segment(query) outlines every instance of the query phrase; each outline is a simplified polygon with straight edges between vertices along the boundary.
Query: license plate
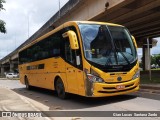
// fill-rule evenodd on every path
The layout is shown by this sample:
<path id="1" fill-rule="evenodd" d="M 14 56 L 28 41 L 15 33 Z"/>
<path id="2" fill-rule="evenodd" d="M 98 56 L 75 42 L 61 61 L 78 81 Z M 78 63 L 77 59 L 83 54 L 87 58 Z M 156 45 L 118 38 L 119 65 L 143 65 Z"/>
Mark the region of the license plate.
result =
<path id="1" fill-rule="evenodd" d="M 117 90 L 121 90 L 125 89 L 125 85 L 117 85 L 116 88 Z"/>

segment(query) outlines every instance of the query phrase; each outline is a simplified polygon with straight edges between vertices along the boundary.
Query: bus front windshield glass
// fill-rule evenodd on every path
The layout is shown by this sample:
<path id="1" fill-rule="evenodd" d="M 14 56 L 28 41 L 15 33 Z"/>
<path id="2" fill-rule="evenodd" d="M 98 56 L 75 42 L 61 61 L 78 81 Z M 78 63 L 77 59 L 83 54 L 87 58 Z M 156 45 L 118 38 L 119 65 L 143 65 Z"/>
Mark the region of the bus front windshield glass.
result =
<path id="1" fill-rule="evenodd" d="M 122 65 L 120 66 L 126 65 L 130 65 L 137 60 L 137 56 L 136 49 L 134 45 L 131 37 L 128 31 L 125 27 L 117 26 L 102 25 L 96 24 L 79 24 L 79 26 L 83 42 L 83 46 L 84 50 L 85 58 L 89 61 L 96 64 L 103 66 L 111 66 Z"/>

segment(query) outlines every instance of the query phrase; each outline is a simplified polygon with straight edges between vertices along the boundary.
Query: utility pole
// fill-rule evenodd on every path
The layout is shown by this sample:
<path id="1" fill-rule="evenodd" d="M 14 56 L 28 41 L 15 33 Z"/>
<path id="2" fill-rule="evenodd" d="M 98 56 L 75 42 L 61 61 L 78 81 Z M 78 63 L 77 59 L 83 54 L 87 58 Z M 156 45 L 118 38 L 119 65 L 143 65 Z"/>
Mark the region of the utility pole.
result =
<path id="1" fill-rule="evenodd" d="M 61 10 L 60 6 L 61 8 L 60 4 L 60 0 L 59 1 L 59 19 L 61 16 L 60 8 Z"/>
<path id="2" fill-rule="evenodd" d="M 17 44 L 16 40 L 17 42 L 16 34 L 15 32 L 15 42 L 14 40 L 15 44 L 15 50 L 16 48 L 16 42 Z"/>
<path id="3" fill-rule="evenodd" d="M 29 13 L 28 16 L 28 39 L 29 37 L 29 30 L 30 24 L 29 17 Z"/>
<path id="4" fill-rule="evenodd" d="M 148 62 L 149 74 L 149 80 L 152 81 L 151 78 L 151 62 L 150 49 L 149 38 L 147 38 L 147 43 L 148 55 L 149 55 L 148 58 L 149 56 Z"/>

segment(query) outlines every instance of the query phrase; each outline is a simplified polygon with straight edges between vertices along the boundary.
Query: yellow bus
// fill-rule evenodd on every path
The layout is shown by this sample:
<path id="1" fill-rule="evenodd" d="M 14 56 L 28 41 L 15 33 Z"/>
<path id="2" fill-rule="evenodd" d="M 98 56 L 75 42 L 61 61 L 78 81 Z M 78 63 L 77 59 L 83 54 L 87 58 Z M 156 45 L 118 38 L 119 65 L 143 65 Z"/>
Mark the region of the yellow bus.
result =
<path id="1" fill-rule="evenodd" d="M 134 38 L 125 27 L 120 25 L 109 23 L 100 22 L 84 21 L 71 21 L 67 22 L 37 39 L 32 42 L 26 46 L 19 50 L 19 63 L 20 79 L 21 83 L 26 85 L 26 88 L 30 89 L 33 86 L 57 91 L 57 96 L 63 99 L 67 97 L 67 93 L 70 93 L 88 97 L 101 97 L 118 95 L 130 93 L 139 90 L 139 82 L 140 78 L 139 67 L 137 56 L 137 47 L 136 42 Z"/>

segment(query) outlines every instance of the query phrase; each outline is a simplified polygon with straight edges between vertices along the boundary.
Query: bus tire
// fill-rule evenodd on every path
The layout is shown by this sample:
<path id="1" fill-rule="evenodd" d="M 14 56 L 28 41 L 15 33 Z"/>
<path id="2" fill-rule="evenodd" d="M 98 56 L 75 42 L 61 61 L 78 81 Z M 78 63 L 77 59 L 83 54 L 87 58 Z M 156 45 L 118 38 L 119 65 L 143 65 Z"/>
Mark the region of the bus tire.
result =
<path id="1" fill-rule="evenodd" d="M 27 77 L 25 77 L 25 83 L 26 89 L 31 90 L 31 85 L 30 87 L 29 82 Z"/>
<path id="2" fill-rule="evenodd" d="M 65 92 L 65 88 L 63 83 L 61 79 L 59 77 L 56 81 L 55 87 L 58 97 L 62 99 L 66 99 L 67 97 L 67 93 Z"/>

